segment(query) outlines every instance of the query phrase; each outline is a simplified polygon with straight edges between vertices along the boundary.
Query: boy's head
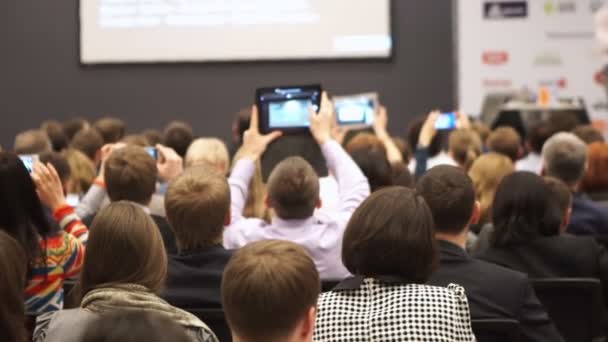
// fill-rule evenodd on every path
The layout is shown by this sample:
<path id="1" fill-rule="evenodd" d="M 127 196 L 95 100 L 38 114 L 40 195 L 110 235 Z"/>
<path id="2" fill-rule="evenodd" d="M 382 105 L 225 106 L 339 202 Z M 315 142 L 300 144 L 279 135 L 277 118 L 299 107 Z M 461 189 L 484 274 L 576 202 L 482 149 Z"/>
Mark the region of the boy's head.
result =
<path id="1" fill-rule="evenodd" d="M 222 299 L 224 311 L 235 341 L 311 341 L 315 322 L 317 298 L 320 292 L 320 279 L 314 263 L 309 255 L 302 247 L 288 241 L 266 240 L 249 244 L 239 250 L 233 255 L 224 272 L 222 283 Z"/>
<path id="2" fill-rule="evenodd" d="M 487 141 L 487 146 L 490 151 L 506 155 L 508 157 L 514 162 L 518 160 L 522 153 L 522 147 L 521 138 L 515 129 L 511 127 L 499 127 L 490 134 Z"/>
<path id="3" fill-rule="evenodd" d="M 134 202 L 146 206 L 148 205 L 156 189 L 156 183 L 158 172 L 155 160 L 141 147 L 131 146 L 126 147 L 114 150 L 105 162 L 104 173 L 108 196 L 112 202 L 121 201 L 121 200 Z"/>

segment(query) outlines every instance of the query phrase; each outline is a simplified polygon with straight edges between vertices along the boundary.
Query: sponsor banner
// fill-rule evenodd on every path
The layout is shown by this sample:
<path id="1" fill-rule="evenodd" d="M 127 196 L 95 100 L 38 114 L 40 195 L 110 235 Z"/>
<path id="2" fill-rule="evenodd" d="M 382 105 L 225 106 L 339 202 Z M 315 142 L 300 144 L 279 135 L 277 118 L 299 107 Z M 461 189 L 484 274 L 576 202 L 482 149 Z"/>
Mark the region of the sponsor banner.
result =
<path id="1" fill-rule="evenodd" d="M 546 86 L 559 97 L 580 97 L 584 99 L 592 119 L 608 120 L 608 102 L 604 87 L 605 76 L 601 72 L 608 61 L 608 57 L 600 54 L 594 31 L 594 14 L 607 0 L 539 0 L 517 1 L 485 0 L 462 0 L 457 2 L 458 20 L 458 93 L 460 108 L 472 114 L 479 114 L 486 94 L 527 88 L 534 91 Z"/>

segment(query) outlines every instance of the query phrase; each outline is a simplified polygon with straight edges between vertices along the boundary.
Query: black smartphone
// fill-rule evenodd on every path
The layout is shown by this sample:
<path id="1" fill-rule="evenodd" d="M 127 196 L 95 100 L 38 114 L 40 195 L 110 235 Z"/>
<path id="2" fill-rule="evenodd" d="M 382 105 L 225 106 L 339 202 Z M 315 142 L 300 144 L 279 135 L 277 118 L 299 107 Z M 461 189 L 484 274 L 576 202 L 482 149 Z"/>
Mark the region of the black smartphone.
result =
<path id="1" fill-rule="evenodd" d="M 258 88 L 256 91 L 255 99 L 259 115 L 259 131 L 265 134 L 277 130 L 287 134 L 300 134 L 309 132 L 310 120 L 310 109 L 319 110 L 321 101 L 322 89 L 320 85 L 306 85 L 302 86 L 283 86 Z"/>

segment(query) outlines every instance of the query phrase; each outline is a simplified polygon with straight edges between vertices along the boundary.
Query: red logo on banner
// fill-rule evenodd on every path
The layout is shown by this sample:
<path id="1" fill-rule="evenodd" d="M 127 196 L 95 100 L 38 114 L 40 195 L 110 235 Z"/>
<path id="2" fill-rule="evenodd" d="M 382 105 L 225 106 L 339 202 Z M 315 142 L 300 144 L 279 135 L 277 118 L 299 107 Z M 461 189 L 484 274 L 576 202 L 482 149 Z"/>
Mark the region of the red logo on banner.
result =
<path id="1" fill-rule="evenodd" d="M 507 79 L 497 79 L 485 78 L 483 79 L 482 80 L 482 86 L 487 89 L 494 89 L 499 88 L 504 89 L 508 89 L 512 87 L 513 83 L 511 80 Z"/>
<path id="2" fill-rule="evenodd" d="M 484 64 L 496 66 L 506 64 L 509 60 L 509 56 L 508 52 L 504 51 L 485 51 L 482 55 L 482 60 Z"/>
<path id="3" fill-rule="evenodd" d="M 564 89 L 568 87 L 568 82 L 566 78 L 562 77 L 561 78 L 553 79 L 549 79 L 541 80 L 538 84 L 542 87 L 547 87 L 551 88 L 554 87 L 560 89 Z"/>
<path id="4" fill-rule="evenodd" d="M 603 86 L 605 84 L 606 80 L 606 76 L 602 69 L 596 72 L 594 76 L 594 81 L 598 84 Z"/>

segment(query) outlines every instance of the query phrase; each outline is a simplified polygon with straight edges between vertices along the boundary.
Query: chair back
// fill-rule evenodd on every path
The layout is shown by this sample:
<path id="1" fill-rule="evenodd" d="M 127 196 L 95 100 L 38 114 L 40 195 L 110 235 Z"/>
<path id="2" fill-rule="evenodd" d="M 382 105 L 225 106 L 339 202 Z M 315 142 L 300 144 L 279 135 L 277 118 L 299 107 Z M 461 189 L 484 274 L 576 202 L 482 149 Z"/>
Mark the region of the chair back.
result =
<path id="1" fill-rule="evenodd" d="M 477 319 L 471 321 L 473 331 L 475 334 L 478 342 L 516 342 L 520 341 L 520 329 L 518 321 L 511 319 Z"/>
<path id="2" fill-rule="evenodd" d="M 223 311 L 222 309 L 184 309 L 187 311 L 198 317 L 202 321 L 214 332 L 218 339 L 222 342 L 232 342 L 232 336 Z"/>
<path id="3" fill-rule="evenodd" d="M 544 306 L 555 325 L 566 341 L 571 342 L 591 341 L 595 338 L 605 335 L 602 328 L 606 318 L 600 280 L 591 278 L 550 278 L 531 280 L 537 296 Z"/>

